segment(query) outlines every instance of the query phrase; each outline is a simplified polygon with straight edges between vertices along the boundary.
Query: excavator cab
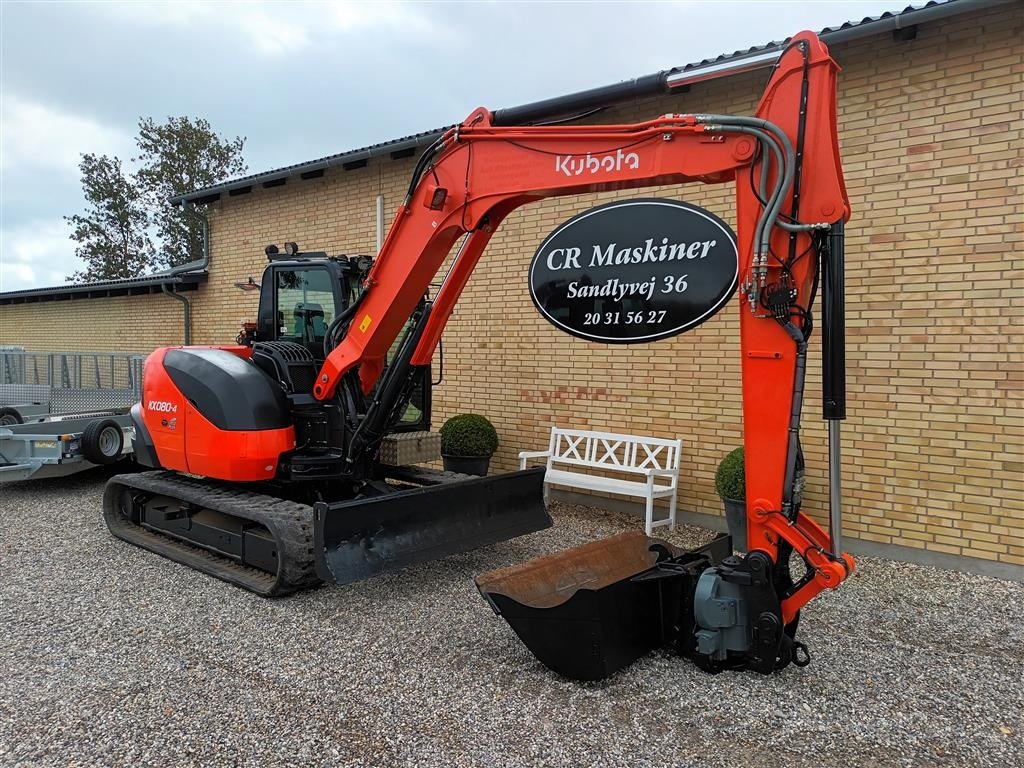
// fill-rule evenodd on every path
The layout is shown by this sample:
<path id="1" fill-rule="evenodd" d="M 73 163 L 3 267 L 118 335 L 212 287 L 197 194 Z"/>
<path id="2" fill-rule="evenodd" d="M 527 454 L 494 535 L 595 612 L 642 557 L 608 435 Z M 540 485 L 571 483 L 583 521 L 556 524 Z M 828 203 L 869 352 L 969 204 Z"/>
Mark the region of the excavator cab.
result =
<path id="1" fill-rule="evenodd" d="M 373 262 L 368 257 L 330 257 L 324 252 L 302 253 L 294 252 L 281 259 L 275 247 L 268 246 L 269 263 L 262 278 L 256 334 L 255 339 L 261 341 L 279 341 L 299 344 L 307 348 L 317 362 L 322 362 L 325 357 L 324 344 L 327 328 L 337 315 L 351 305 L 358 293 L 358 283 Z"/>
<path id="2" fill-rule="evenodd" d="M 355 302 L 360 292 L 360 285 L 373 263 L 372 258 L 363 255 L 330 257 L 324 252 L 299 252 L 288 243 L 289 254 L 279 254 L 275 246 L 267 246 L 269 262 L 262 279 L 257 325 L 254 342 L 283 342 L 304 347 L 310 354 L 314 367 L 319 368 L 325 359 L 325 341 L 330 324 Z M 431 421 L 431 378 L 428 366 L 417 375 L 408 404 L 400 417 L 388 430 L 392 433 L 404 433 L 430 430 Z M 361 413 L 365 413 L 366 401 L 360 398 L 357 407 Z M 397 342 L 388 359 L 393 357 Z"/>

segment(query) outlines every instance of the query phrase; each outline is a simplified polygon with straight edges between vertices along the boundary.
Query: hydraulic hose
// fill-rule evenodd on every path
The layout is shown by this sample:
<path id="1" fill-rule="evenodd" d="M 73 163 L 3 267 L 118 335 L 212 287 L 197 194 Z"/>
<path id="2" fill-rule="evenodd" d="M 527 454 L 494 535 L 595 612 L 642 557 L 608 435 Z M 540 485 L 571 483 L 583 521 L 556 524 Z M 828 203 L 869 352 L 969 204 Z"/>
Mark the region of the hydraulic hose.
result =
<path id="1" fill-rule="evenodd" d="M 770 133 L 781 148 L 786 162 L 782 166 L 782 180 L 781 187 L 783 194 L 791 186 L 795 173 L 795 153 L 788 136 L 782 129 L 770 122 L 762 119 L 745 116 L 738 116 L 711 114 L 695 115 L 698 122 L 706 124 L 715 124 L 723 126 L 740 126 L 758 129 Z M 808 231 L 823 228 L 818 224 L 795 224 L 778 220 L 778 214 L 782 204 L 781 198 L 777 203 L 769 219 L 773 223 L 788 231 L 795 232 Z"/>
<path id="2" fill-rule="evenodd" d="M 780 169 L 773 189 L 765 202 L 764 209 L 755 228 L 755 241 L 759 259 L 767 254 L 770 243 L 770 228 L 782 205 L 782 199 L 787 188 L 784 183 L 784 171 L 786 167 L 781 150 L 768 133 L 756 128 L 745 126 L 719 123 L 712 126 L 717 130 L 735 133 L 741 133 L 754 136 L 761 146 L 765 164 L 761 177 L 761 192 L 763 197 L 767 192 L 764 185 L 769 174 L 767 150 L 771 152 L 776 164 Z"/>
<path id="3" fill-rule="evenodd" d="M 411 366 L 409 362 L 422 335 L 432 309 L 432 303 L 426 301 L 413 327 L 408 331 L 399 348 L 398 352 L 385 371 L 374 392 L 373 401 L 351 439 L 346 458 L 349 464 L 355 463 L 364 452 L 367 446 L 374 444 L 382 437 L 387 426 L 386 420 L 394 413 L 397 401 L 401 397 L 409 378 Z"/>
<path id="4" fill-rule="evenodd" d="M 781 325 L 796 344 L 796 357 L 793 394 L 791 402 L 791 411 L 788 435 L 787 457 L 783 490 L 783 511 L 793 523 L 796 518 L 796 509 L 793 503 L 793 489 L 799 445 L 799 430 L 805 384 L 807 341 L 803 333 L 790 319 Z"/>
<path id="5" fill-rule="evenodd" d="M 409 205 L 421 178 L 442 145 L 444 140 L 444 135 L 433 142 L 419 157 L 413 171 L 405 200 L 405 205 Z"/>

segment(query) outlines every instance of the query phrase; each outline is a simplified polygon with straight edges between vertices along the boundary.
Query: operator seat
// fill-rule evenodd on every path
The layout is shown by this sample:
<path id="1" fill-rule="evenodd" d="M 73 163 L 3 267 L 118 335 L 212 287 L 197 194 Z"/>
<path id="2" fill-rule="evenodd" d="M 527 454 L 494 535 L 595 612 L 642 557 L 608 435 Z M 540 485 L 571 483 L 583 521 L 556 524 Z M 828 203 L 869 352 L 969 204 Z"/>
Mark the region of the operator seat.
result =
<path id="1" fill-rule="evenodd" d="M 326 333 L 325 313 L 322 304 L 308 302 L 298 302 L 293 312 L 294 320 L 294 335 L 308 343 L 323 339 Z"/>

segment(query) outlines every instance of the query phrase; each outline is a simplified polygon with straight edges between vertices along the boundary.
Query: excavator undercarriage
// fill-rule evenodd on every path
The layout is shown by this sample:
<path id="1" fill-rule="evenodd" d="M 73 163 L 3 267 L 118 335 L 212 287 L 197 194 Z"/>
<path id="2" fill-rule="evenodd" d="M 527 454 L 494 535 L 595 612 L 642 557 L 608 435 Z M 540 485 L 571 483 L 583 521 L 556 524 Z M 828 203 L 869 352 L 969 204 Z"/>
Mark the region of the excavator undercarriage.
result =
<path id="1" fill-rule="evenodd" d="M 310 506 L 242 489 L 231 485 L 184 477 L 176 473 L 157 471 L 114 476 L 107 484 L 104 499 L 104 517 L 111 532 L 121 539 L 263 596 L 279 596 L 319 584 L 314 562 L 313 535 L 313 511 Z"/>

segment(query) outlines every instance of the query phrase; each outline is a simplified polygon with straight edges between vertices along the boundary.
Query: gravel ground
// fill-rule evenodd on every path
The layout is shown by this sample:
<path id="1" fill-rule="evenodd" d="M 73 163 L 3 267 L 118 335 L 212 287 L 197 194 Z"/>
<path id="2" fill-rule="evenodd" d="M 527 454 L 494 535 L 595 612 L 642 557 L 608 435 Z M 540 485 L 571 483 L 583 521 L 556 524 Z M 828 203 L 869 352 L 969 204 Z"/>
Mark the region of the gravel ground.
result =
<path id="1" fill-rule="evenodd" d="M 768 676 L 729 672 L 711 676 L 669 653 L 654 653 L 600 684 L 581 684 L 558 678 L 541 667 L 475 592 L 473 575 L 637 526 L 639 521 L 593 509 L 555 505 L 555 528 L 493 547 L 351 585 L 327 587 L 274 602 L 261 599 L 110 538 L 99 516 L 103 474 L 92 473 L 68 480 L 34 482 L 0 490 L 0 764 L 26 766 L 630 766 L 1007 766 L 1024 764 L 1024 632 L 1020 618 L 1024 585 L 872 558 L 860 558 L 857 577 L 805 609 L 801 635 L 814 657 L 811 666 Z M 669 538 L 688 547 L 711 537 L 706 530 L 683 527 Z"/>

